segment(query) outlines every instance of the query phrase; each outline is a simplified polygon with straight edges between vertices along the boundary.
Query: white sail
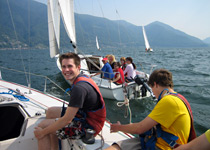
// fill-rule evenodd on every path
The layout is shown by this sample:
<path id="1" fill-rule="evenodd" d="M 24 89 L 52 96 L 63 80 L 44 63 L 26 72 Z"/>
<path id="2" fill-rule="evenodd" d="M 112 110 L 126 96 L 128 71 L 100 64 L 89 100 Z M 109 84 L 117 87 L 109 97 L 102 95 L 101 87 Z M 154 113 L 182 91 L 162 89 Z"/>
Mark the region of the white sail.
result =
<path id="1" fill-rule="evenodd" d="M 75 27 L 74 10 L 74 1 L 72 0 L 59 0 L 59 3 L 61 11 L 62 18 L 65 28 L 66 31 L 69 37 L 70 38 L 73 45 L 76 46 L 76 36 Z M 77 53 L 76 48 L 75 49 L 75 53 Z"/>
<path id="2" fill-rule="evenodd" d="M 147 36 L 143 25 L 142 27 L 143 33 L 145 44 L 145 46 L 147 50 L 151 48 L 150 47 L 147 37 Z"/>
<path id="3" fill-rule="evenodd" d="M 48 25 L 49 39 L 50 55 L 51 58 L 58 54 L 59 54 L 60 44 L 60 13 L 58 5 L 58 1 L 56 0 L 48 0 Z"/>
<path id="4" fill-rule="evenodd" d="M 99 46 L 98 39 L 96 35 L 96 46 L 98 50 L 102 50 L 101 49 Z"/>
<path id="5" fill-rule="evenodd" d="M 60 44 L 60 16 L 62 16 L 63 23 L 68 36 L 71 40 L 72 44 L 76 47 L 76 36 L 75 29 L 74 10 L 74 1 L 72 0 L 48 0 L 48 20 L 49 38 L 50 52 L 50 56 L 53 57 L 58 54 L 59 54 Z M 77 54 L 77 51 L 75 47 L 75 51 Z"/>

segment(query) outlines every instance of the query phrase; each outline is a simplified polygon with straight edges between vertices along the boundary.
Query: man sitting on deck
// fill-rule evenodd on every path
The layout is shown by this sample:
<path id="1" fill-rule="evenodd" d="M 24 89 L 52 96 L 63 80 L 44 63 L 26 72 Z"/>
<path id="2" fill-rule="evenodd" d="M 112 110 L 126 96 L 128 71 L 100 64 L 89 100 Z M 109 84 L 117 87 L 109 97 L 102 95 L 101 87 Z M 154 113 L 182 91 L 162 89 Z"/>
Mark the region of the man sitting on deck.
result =
<path id="1" fill-rule="evenodd" d="M 98 87 L 92 79 L 86 76 L 80 74 L 80 58 L 77 54 L 73 53 L 68 53 L 61 55 L 59 59 L 61 64 L 62 72 L 66 80 L 69 80 L 72 85 L 70 93 L 70 97 L 69 104 L 62 116 L 61 117 L 62 107 L 52 107 L 47 110 L 46 115 L 46 120 L 43 120 L 35 129 L 34 134 L 38 140 L 38 144 L 39 150 L 48 150 L 53 149 L 58 150 L 58 139 L 55 133 L 61 129 L 68 130 L 69 135 L 64 135 L 70 138 L 82 138 L 85 134 L 86 129 L 91 129 L 95 130 L 95 136 L 101 131 L 105 121 L 106 117 L 106 113 L 105 104 L 102 96 L 100 92 Z M 75 126 L 79 126 L 75 130 Z M 76 130 L 76 132 L 73 131 Z"/>

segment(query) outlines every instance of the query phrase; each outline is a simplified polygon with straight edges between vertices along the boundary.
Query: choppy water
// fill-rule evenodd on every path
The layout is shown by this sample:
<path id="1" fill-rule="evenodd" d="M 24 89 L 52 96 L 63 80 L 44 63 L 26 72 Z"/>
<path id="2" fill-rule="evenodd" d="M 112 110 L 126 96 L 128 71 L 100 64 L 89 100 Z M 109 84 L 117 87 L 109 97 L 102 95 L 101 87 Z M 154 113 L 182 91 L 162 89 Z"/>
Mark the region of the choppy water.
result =
<path id="1" fill-rule="evenodd" d="M 186 97 L 190 103 L 193 111 L 196 131 L 198 135 L 210 128 L 210 57 L 210 48 L 155 48 L 153 53 L 145 53 L 144 48 L 138 48 L 140 49 L 112 50 L 112 49 L 97 51 L 94 49 L 85 51 L 85 53 L 101 55 L 105 56 L 107 54 L 115 54 L 118 61 L 121 56 L 133 56 L 134 62 L 137 66 L 138 70 L 142 70 L 149 73 L 153 65 L 153 70 L 159 68 L 164 68 L 169 70 L 173 73 L 174 87 L 175 90 Z M 34 73 L 47 76 L 65 89 L 68 86 L 56 66 L 55 60 L 50 58 L 49 54 L 49 50 L 0 50 L 0 66 L 6 67 L 23 71 L 24 69 L 22 64 L 25 63 L 25 70 Z M 155 104 L 149 98 L 140 101 L 136 100 L 130 101 L 130 106 L 132 113 L 132 121 L 134 122 L 142 120 L 153 108 Z M 116 106 L 116 101 L 106 99 L 107 115 L 107 119 L 113 122 L 120 121 L 123 123 L 129 123 L 129 118 L 124 118 L 124 107 L 120 108 Z M 1 69 L 3 79 L 23 84 L 27 84 L 25 75 L 21 73 L 13 73 L 9 70 Z M 31 78 L 32 87 L 42 90 L 44 89 L 44 80 L 39 77 L 32 77 Z M 50 83 L 48 83 L 48 92 L 64 99 L 68 99 L 63 93 Z"/>

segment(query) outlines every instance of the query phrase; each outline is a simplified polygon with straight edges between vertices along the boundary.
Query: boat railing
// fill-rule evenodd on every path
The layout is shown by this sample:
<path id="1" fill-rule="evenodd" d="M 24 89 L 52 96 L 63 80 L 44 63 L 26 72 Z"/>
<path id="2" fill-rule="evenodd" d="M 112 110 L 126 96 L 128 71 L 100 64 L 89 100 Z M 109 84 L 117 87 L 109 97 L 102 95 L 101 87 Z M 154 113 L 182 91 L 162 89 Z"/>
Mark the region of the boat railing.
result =
<path id="1" fill-rule="evenodd" d="M 26 74 L 29 76 L 30 74 L 30 76 L 34 76 L 44 78 L 44 87 L 43 92 L 46 93 L 47 93 L 47 85 L 48 81 L 51 83 L 63 92 L 64 92 L 68 95 L 70 96 L 71 95 L 62 88 L 62 87 L 57 84 L 52 80 L 48 77 L 46 76 L 33 73 L 29 72 L 22 71 L 10 68 L 0 66 L 0 79 L 4 79 L 3 78 L 1 74 L 1 69 L 5 70 L 19 73 Z M 29 82 L 27 86 L 30 88 L 28 89 L 32 88 L 31 86 L 31 82 L 30 84 Z"/>
<path id="2" fill-rule="evenodd" d="M 88 75 L 90 76 L 100 72 L 101 74 L 100 73 L 97 77 L 97 83 L 98 85 L 102 85 L 102 82 L 107 82 L 106 85 L 108 85 L 108 88 L 112 88 L 118 86 L 116 87 L 121 86 L 123 85 L 121 84 L 118 85 L 112 82 L 109 82 L 109 79 L 103 78 L 101 77 L 103 77 L 105 73 L 109 74 L 111 77 L 111 73 L 112 74 L 120 73 L 119 74 L 121 73 L 119 72 L 110 73 L 108 72 L 99 71 L 91 70 L 81 69 L 81 72 L 90 72 L 92 73 Z M 120 74 L 121 79 L 122 79 L 122 77 Z"/>
<path id="3" fill-rule="evenodd" d="M 85 69 L 80 69 L 82 73 L 83 72 L 87 75 L 90 76 L 100 72 L 102 74 L 98 74 L 100 75 L 94 77 L 94 80 L 99 87 L 103 87 L 103 86 L 111 89 L 113 88 L 125 86 L 122 84 L 118 84 L 111 82 L 109 82 L 109 79 L 102 78 L 102 77 L 104 74 L 105 73 L 109 74 L 113 74 L 113 73 L 105 72 L 101 71 L 89 70 Z M 134 83 L 136 87 L 137 83 L 136 85 L 134 80 L 133 82 L 128 82 L 130 83 L 124 82 L 128 84 L 125 85 L 131 85 L 131 83 L 134 87 Z M 120 75 L 121 80 L 122 78 L 122 77 L 120 73 L 121 72 L 113 72 L 115 73 L 114 74 L 119 73 Z M 91 74 L 86 74 L 87 73 L 88 73 L 91 72 Z M 124 79 L 125 81 L 125 78 Z"/>

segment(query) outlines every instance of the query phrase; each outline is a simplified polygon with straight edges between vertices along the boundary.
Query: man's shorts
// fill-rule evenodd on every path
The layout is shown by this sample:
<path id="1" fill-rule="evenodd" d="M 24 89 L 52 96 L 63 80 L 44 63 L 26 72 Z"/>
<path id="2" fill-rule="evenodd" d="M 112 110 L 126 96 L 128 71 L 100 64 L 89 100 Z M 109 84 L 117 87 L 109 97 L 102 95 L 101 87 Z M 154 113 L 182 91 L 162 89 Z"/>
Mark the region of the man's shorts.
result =
<path id="1" fill-rule="evenodd" d="M 59 130 L 56 131 L 56 135 L 57 135 L 59 139 L 64 139 L 68 138 L 73 139 L 79 139 L 83 137 L 84 135 L 85 137 L 86 129 L 93 129 L 93 127 L 92 127 L 87 123 L 86 118 L 86 114 L 83 112 L 79 110 L 76 115 L 74 119 L 72 120 L 70 124 L 69 124 L 63 128 Z"/>

